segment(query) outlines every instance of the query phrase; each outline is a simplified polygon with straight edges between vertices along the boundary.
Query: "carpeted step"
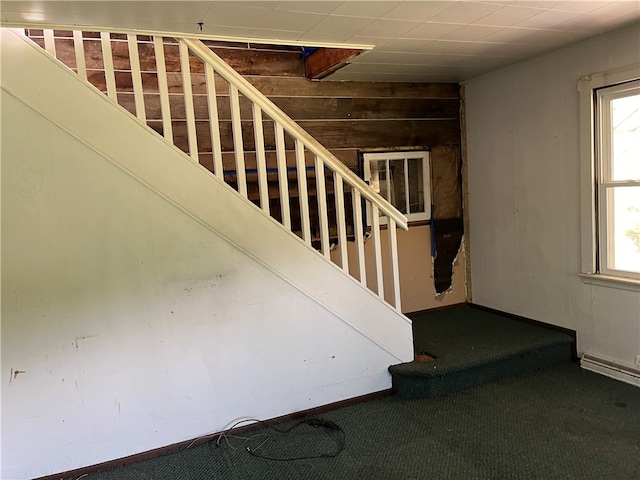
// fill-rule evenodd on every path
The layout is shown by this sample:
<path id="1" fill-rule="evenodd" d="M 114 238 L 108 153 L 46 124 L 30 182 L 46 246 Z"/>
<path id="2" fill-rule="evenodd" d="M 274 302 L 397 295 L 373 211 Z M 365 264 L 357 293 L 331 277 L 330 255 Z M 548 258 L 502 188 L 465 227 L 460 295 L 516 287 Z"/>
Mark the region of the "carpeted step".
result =
<path id="1" fill-rule="evenodd" d="M 403 398 L 430 398 L 489 382 L 510 375 L 571 361 L 574 340 L 570 335 L 474 308 L 465 306 L 421 314 L 413 317 L 414 342 L 415 353 L 430 355 L 434 360 L 422 363 L 410 362 L 388 367 L 391 373 L 394 392 Z"/>

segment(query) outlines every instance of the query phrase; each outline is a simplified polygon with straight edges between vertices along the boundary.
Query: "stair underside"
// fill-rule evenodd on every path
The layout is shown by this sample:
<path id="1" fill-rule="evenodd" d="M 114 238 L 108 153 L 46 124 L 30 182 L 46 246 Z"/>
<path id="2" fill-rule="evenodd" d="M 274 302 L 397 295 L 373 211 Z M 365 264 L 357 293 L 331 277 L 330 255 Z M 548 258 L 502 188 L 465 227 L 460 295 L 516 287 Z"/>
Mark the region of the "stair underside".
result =
<path id="1" fill-rule="evenodd" d="M 428 354 L 436 359 L 426 363 L 411 362 L 390 366 L 394 392 L 404 398 L 430 398 L 486 383 L 509 375 L 571 361 L 573 338 L 569 335 L 465 306 L 414 316 L 413 324 L 415 352 Z"/>

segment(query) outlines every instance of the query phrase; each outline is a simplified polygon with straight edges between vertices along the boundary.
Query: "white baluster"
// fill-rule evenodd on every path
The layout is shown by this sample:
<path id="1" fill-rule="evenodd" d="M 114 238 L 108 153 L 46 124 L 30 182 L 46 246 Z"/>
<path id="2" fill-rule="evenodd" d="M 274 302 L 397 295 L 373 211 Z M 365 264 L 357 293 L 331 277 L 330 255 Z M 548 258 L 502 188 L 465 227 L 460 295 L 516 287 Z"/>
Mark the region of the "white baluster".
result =
<path id="1" fill-rule="evenodd" d="M 73 31 L 74 48 L 76 63 L 76 67 L 77 73 L 81 79 L 86 81 L 87 79 L 86 63 L 84 50 L 84 46 L 83 35 L 82 31 Z"/>
<path id="2" fill-rule="evenodd" d="M 300 139 L 296 139 L 295 145 L 299 198 L 302 233 L 303 240 L 309 245 L 311 245 L 310 220 L 307 183 L 307 178 L 306 163 L 304 145 Z"/>
<path id="3" fill-rule="evenodd" d="M 392 303 L 398 311 L 401 311 L 401 303 L 400 292 L 399 275 L 398 256 L 396 223 L 392 218 L 388 218 L 387 228 L 389 243 L 389 252 L 391 271 L 391 287 L 393 294 L 393 298 Z"/>
<path id="4" fill-rule="evenodd" d="M 270 213 L 269 196 L 266 165 L 262 116 L 262 112 L 259 106 L 253 103 L 253 115 L 254 133 L 257 171 L 259 187 L 260 202 L 260 206 L 263 211 L 268 214 Z"/>
<path id="5" fill-rule="evenodd" d="M 285 147 L 284 132 L 282 125 L 276 122 L 275 124 L 276 150 L 278 173 L 279 185 L 279 192 L 281 207 L 282 222 L 283 226 L 289 230 L 291 230 L 291 223 L 290 204 L 288 182 L 288 173 L 287 168 Z"/>
<path id="6" fill-rule="evenodd" d="M 195 162 L 199 161 L 197 138 L 197 133 L 195 119 L 195 114 L 193 100 L 189 53 L 188 46 L 180 39 L 179 47 L 183 88 L 187 128 L 189 155 Z"/>
<path id="7" fill-rule="evenodd" d="M 232 127 L 235 155 L 236 165 L 236 174 L 238 189 L 238 191 L 242 196 L 247 197 L 247 187 L 246 176 L 243 141 L 238 88 L 234 84 L 229 84 Z"/>
<path id="8" fill-rule="evenodd" d="M 56 52 L 54 35 L 54 31 L 51 29 L 44 29 L 43 32 L 44 37 L 45 49 L 51 56 L 56 57 Z"/>
<path id="9" fill-rule="evenodd" d="M 212 147 L 213 163 L 215 175 L 222 179 L 224 178 L 224 172 L 222 158 L 218 111 L 214 71 L 212 65 L 205 63 L 205 71 L 207 90 L 207 95 L 209 114 Z"/>
<path id="10" fill-rule="evenodd" d="M 154 36 L 154 46 L 156 62 L 158 84 L 163 125 L 163 136 L 173 143 L 172 122 L 170 106 L 168 86 L 163 41 L 163 37 L 159 36 Z"/>
<path id="11" fill-rule="evenodd" d="M 380 227 L 379 218 L 379 209 L 375 204 L 371 204 L 371 229 L 374 252 L 374 265 L 376 273 L 376 277 L 377 293 L 380 298 L 384 299 L 384 288 L 383 273 L 381 249 Z"/>
<path id="12" fill-rule="evenodd" d="M 336 172 L 333 173 L 334 185 L 334 189 L 336 209 L 337 230 L 338 236 L 338 244 L 340 249 L 341 263 L 342 269 L 347 273 L 349 272 L 348 259 L 345 210 L 343 180 L 341 176 Z"/>
<path id="13" fill-rule="evenodd" d="M 316 191 L 318 203 L 318 211 L 320 232 L 321 244 L 321 251 L 324 256 L 329 259 L 330 255 L 329 230 L 328 222 L 327 205 L 326 191 L 324 171 L 324 162 L 319 156 L 315 156 Z"/>
<path id="14" fill-rule="evenodd" d="M 111 44 L 110 33 L 108 32 L 100 32 L 103 60 L 104 64 L 107 93 L 108 97 L 117 103 L 117 96 L 115 76 Z"/>
<path id="15" fill-rule="evenodd" d="M 363 222 L 361 196 L 360 193 L 356 188 L 352 188 L 352 196 L 354 219 L 354 228 L 356 251 L 358 261 L 359 281 L 366 287 L 366 267 L 365 260 L 364 241 Z"/>
<path id="16" fill-rule="evenodd" d="M 136 111 L 136 115 L 141 121 L 146 123 L 146 114 L 143 88 L 139 56 L 137 34 L 127 34 L 127 38 L 130 63 L 132 75 L 132 79 L 134 98 Z"/>

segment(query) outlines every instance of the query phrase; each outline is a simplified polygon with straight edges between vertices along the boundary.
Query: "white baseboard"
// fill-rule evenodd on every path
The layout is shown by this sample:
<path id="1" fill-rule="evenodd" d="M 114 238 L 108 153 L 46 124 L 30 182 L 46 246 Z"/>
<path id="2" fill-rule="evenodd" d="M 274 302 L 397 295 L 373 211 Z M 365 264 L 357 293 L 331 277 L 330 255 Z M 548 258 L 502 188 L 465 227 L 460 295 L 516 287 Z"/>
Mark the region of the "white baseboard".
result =
<path id="1" fill-rule="evenodd" d="M 636 386 L 640 387 L 640 369 L 630 366 L 622 365 L 613 361 L 602 358 L 592 354 L 587 353 L 582 356 L 580 364 L 583 369 L 604 375 L 611 378 Z"/>

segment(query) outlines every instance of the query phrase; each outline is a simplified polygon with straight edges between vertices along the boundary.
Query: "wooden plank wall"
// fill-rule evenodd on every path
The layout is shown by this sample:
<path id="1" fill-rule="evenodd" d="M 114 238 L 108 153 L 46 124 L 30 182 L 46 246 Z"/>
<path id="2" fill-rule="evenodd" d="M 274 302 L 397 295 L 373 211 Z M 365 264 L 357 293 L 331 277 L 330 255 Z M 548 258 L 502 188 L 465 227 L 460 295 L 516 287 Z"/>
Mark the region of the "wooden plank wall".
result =
<path id="1" fill-rule="evenodd" d="M 331 82 L 330 77 L 321 81 L 308 81 L 304 75 L 304 61 L 300 58 L 301 48 L 295 47 L 206 41 L 210 48 L 271 100 L 358 175 L 362 175 L 360 157 L 362 151 L 430 148 L 432 152 L 432 200 L 434 211 L 434 226 L 438 253 L 435 276 L 438 291 L 444 291 L 450 285 L 452 264 L 459 247 L 462 234 L 462 202 L 460 168 L 460 96 L 458 84 L 443 83 Z M 186 125 L 178 46 L 175 40 L 165 37 L 165 51 L 173 121 L 174 143 L 188 152 Z M 158 132 L 163 132 L 152 38 L 139 36 L 139 46 L 147 123 Z M 195 57 L 190 59 L 197 124 L 200 161 L 206 168 L 213 169 L 205 91 L 206 82 L 202 65 Z M 112 46 L 119 103 L 135 114 L 131 72 L 125 35 L 112 35 Z M 233 143 L 227 83 L 221 80 L 216 83 L 224 168 L 231 177 L 234 173 Z M 84 33 L 84 44 L 88 78 L 99 89 L 106 91 L 99 34 Z M 254 169 L 256 165 L 251 106 L 245 98 L 240 98 L 247 169 Z M 75 68 L 75 57 L 71 32 L 55 31 L 57 57 L 71 68 Z M 275 137 L 272 123 L 267 117 L 263 122 L 268 167 L 275 167 Z M 295 164 L 293 140 L 286 135 L 288 163 L 292 168 Z M 43 45 L 42 31 L 30 30 L 30 37 Z M 313 166 L 313 159 L 308 155 L 308 165 Z"/>

